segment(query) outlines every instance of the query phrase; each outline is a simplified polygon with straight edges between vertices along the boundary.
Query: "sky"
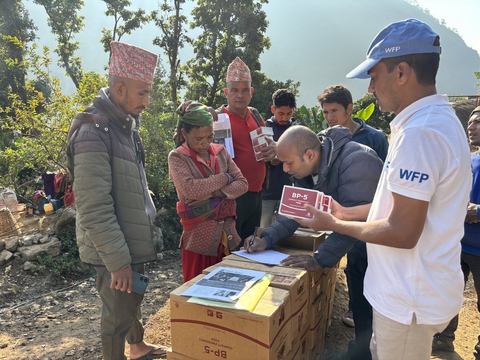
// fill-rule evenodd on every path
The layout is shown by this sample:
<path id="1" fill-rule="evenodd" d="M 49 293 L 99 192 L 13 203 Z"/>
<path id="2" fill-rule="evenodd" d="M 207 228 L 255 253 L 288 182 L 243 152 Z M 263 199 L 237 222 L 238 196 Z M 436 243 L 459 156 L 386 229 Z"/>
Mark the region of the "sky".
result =
<path id="1" fill-rule="evenodd" d="M 480 0 L 415 0 L 421 8 L 429 10 L 431 15 L 440 20 L 444 19 L 447 27 L 457 29 L 458 34 L 460 35 L 468 46 L 474 49 L 480 54 Z M 414 1 L 409 2 L 414 3 Z"/>

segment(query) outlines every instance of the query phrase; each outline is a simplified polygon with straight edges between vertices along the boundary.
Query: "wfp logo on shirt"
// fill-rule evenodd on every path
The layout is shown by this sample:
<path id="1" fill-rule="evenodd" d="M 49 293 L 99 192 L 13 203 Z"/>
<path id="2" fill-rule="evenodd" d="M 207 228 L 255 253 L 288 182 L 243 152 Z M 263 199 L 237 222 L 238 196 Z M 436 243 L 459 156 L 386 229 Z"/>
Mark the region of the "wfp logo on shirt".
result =
<path id="1" fill-rule="evenodd" d="M 429 175 L 427 174 L 400 168 L 400 178 L 403 179 L 412 181 L 417 181 L 420 183 L 429 179 Z"/>

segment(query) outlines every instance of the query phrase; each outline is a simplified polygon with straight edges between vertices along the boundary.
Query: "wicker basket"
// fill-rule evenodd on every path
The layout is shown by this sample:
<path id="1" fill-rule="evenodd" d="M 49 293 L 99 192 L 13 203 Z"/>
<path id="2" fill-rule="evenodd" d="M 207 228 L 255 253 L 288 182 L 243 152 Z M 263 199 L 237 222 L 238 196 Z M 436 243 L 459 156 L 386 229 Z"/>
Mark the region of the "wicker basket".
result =
<path id="1" fill-rule="evenodd" d="M 17 223 L 14 217 L 11 212 L 8 208 L 3 208 L 5 209 L 0 209 L 0 238 L 5 237 L 17 235 L 19 234 L 19 231 Z"/>

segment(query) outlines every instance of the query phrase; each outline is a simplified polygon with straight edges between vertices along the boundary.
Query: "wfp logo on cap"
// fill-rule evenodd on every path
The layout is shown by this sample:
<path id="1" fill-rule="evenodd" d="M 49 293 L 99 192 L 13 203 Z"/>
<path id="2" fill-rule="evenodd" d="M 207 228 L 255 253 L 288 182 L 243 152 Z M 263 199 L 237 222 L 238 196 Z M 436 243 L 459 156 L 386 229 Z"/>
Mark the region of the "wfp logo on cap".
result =
<path id="1" fill-rule="evenodd" d="M 388 53 L 396 52 L 400 50 L 401 48 L 400 46 L 397 46 L 393 47 L 385 48 L 385 52 Z"/>

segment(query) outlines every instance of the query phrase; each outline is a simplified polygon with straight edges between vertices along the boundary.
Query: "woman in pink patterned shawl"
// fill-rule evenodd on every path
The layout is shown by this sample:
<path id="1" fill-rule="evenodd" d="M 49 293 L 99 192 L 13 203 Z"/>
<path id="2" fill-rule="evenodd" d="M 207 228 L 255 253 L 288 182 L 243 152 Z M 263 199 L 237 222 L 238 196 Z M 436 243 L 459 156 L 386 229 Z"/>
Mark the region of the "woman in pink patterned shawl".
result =
<path id="1" fill-rule="evenodd" d="M 214 135 L 213 128 L 213 118 L 206 106 L 197 102 L 189 101 L 179 106 L 177 110 L 179 117 L 175 139 L 177 143 L 177 148 L 170 152 L 168 159 L 170 177 L 175 185 L 178 197 L 177 209 L 183 228 L 180 244 L 182 251 L 182 262 L 184 281 L 187 282 L 199 274 L 206 268 L 221 261 L 224 256 L 237 249 L 240 239 L 235 229 L 236 205 L 234 199 L 245 193 L 248 187 L 247 181 L 226 150 L 223 145 L 212 143 Z"/>

